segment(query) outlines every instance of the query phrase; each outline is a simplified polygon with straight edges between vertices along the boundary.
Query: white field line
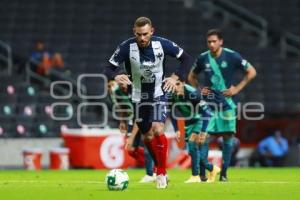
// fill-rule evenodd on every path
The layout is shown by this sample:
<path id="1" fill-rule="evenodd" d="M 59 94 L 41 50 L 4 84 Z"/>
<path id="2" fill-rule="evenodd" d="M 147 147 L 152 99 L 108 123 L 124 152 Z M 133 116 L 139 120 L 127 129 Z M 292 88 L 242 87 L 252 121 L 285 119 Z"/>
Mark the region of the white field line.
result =
<path id="1" fill-rule="evenodd" d="M 50 180 L 0 180 L 0 184 L 3 183 L 1 184 L 10 183 L 46 183 L 44 184 L 48 183 L 52 183 L 65 184 L 102 184 L 105 182 L 103 181 L 89 181 L 83 180 L 85 181 L 76 180 L 66 181 L 52 180 L 54 181 Z"/>
<path id="2" fill-rule="evenodd" d="M 106 182 L 102 181 L 98 181 L 78 180 L 63 181 L 55 180 L 2 180 L 4 179 L 0 180 L 0 184 L 13 183 L 37 183 L 46 184 L 50 183 L 57 184 L 99 184 L 103 184 Z M 221 182 L 217 181 L 214 183 L 200 183 L 201 184 L 215 184 L 215 183 L 220 184 L 265 184 L 300 184 L 300 181 L 237 181 Z M 130 181 L 130 184 L 141 184 L 137 182 L 139 181 Z M 171 181 L 171 184 L 182 184 L 183 182 L 176 182 Z"/>

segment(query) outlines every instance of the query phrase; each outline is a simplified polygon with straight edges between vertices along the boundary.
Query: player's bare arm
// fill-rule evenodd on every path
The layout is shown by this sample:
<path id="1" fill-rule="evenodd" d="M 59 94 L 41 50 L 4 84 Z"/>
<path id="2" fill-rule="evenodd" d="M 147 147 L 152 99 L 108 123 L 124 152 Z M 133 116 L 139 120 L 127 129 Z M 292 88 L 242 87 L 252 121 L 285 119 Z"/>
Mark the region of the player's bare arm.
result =
<path id="1" fill-rule="evenodd" d="M 197 74 L 194 73 L 193 70 L 191 70 L 188 75 L 188 81 L 193 87 L 197 88 L 199 85 L 197 77 Z"/>
<path id="2" fill-rule="evenodd" d="M 254 67 L 253 66 L 249 66 L 244 77 L 242 81 L 235 86 L 232 85 L 232 86 L 223 92 L 223 95 L 227 97 L 230 97 L 235 95 L 239 93 L 246 85 L 250 83 L 251 80 L 255 78 L 256 74 L 256 71 Z"/>

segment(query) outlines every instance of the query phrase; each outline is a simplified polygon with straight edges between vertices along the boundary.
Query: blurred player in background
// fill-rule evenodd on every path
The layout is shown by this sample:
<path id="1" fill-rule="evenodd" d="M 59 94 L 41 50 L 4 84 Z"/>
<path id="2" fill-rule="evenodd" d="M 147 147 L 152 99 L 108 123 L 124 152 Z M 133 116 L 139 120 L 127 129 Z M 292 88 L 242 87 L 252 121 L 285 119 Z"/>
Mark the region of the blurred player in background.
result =
<path id="1" fill-rule="evenodd" d="M 199 55 L 196 60 L 190 72 L 188 79 L 191 84 L 195 87 L 198 87 L 198 81 L 197 76 L 200 72 L 204 72 L 205 78 L 205 84 L 201 91 L 203 95 L 208 96 L 207 100 L 219 105 L 215 106 L 215 114 L 212 120 L 213 125 L 208 131 L 210 135 L 223 136 L 222 161 L 222 168 L 220 176 L 220 181 L 227 181 L 227 169 L 230 163 L 232 148 L 232 138 L 236 131 L 236 105 L 233 100 L 233 96 L 239 93 L 256 75 L 256 70 L 248 61 L 242 58 L 240 54 L 227 48 L 223 48 L 223 39 L 222 32 L 218 29 L 210 29 L 207 34 L 207 45 L 209 50 Z M 243 79 L 236 85 L 233 85 L 233 80 L 235 73 L 238 69 L 244 71 L 245 75 Z M 225 97 L 222 103 L 216 101 L 223 97 Z"/>
<path id="2" fill-rule="evenodd" d="M 120 44 L 110 59 L 110 66 L 107 67 L 105 73 L 110 77 L 114 77 L 118 84 L 132 85 L 131 98 L 135 106 L 135 118 L 140 131 L 146 136 L 144 142 L 153 158 L 157 169 L 156 188 L 167 188 L 167 182 L 166 167 L 168 144 L 166 136 L 164 134 L 164 125 L 167 115 L 166 110 L 166 104 L 167 100 L 165 96 L 167 92 L 174 91 L 178 79 L 185 80 L 191 61 L 190 56 L 172 41 L 159 37 L 153 36 L 154 31 L 151 20 L 145 17 L 139 17 L 134 24 L 133 30 L 135 37 L 128 39 Z M 165 63 L 167 55 L 172 57 L 176 57 L 180 62 L 180 66 L 174 68 L 173 73 L 170 77 L 165 78 Z M 121 64 L 125 63 L 125 75 L 122 71 Z"/>
<path id="3" fill-rule="evenodd" d="M 201 152 L 202 147 L 206 140 L 207 131 L 212 112 L 207 103 L 203 99 L 201 95 L 198 90 L 191 86 L 180 81 L 178 81 L 176 86 L 175 93 L 172 97 L 171 102 L 174 109 L 178 110 L 185 119 L 185 140 L 187 144 L 188 150 L 191 157 L 192 175 L 185 183 L 194 183 L 201 182 L 199 175 L 199 167 L 200 161 L 209 172 L 208 181 L 214 183 L 216 175 L 220 172 L 220 167 L 214 166 L 208 162 L 206 154 Z"/>

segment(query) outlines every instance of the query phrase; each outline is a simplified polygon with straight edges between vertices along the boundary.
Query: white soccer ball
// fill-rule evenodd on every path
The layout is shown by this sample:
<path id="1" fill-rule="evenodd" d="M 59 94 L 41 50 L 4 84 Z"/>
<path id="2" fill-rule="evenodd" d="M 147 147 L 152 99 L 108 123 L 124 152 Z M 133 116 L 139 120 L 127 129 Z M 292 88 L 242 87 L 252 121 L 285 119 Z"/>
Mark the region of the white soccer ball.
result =
<path id="1" fill-rule="evenodd" d="M 105 183 L 106 183 L 109 190 L 124 190 L 128 187 L 129 181 L 129 177 L 127 173 L 121 169 L 111 169 L 113 170 L 109 171 L 107 175 L 106 174 Z"/>

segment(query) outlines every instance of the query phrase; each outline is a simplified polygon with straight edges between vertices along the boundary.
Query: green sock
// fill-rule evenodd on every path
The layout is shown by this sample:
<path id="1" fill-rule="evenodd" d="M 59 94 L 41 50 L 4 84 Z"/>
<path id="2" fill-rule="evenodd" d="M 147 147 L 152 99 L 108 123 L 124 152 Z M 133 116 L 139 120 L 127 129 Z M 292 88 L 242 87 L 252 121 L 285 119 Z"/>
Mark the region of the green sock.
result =
<path id="1" fill-rule="evenodd" d="M 227 170 L 230 164 L 231 157 L 232 153 L 233 141 L 231 137 L 229 138 L 223 138 L 222 155 L 222 167 L 221 176 L 225 176 L 226 178 L 227 174 Z"/>
<path id="2" fill-rule="evenodd" d="M 192 175 L 195 176 L 199 175 L 199 169 L 198 165 L 199 161 L 198 148 L 198 144 L 197 146 L 195 142 L 193 142 L 189 141 L 188 144 L 189 155 L 191 156 L 191 161 Z"/>
<path id="3" fill-rule="evenodd" d="M 205 143 L 201 145 L 199 145 L 199 149 L 200 161 L 200 167 L 203 166 L 204 166 L 204 168 L 210 171 L 214 170 L 213 169 L 213 165 L 208 161 L 208 156 L 209 146 L 208 141 L 205 141 Z M 203 173 L 202 175 L 200 170 L 200 176 L 203 176 Z M 205 169 L 204 171 L 204 177 L 205 175 Z M 200 169 L 201 171 L 201 168 Z"/>

